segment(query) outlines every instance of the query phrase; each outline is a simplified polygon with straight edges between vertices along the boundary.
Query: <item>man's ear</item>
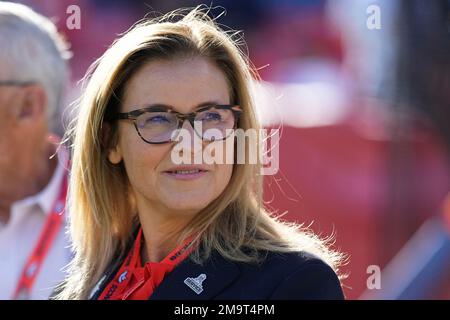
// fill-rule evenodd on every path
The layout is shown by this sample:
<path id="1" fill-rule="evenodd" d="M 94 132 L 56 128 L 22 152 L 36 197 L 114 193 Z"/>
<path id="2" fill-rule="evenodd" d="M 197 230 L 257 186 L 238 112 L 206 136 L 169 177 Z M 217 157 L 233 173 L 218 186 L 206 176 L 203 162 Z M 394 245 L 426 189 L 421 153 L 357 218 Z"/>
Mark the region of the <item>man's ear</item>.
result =
<path id="1" fill-rule="evenodd" d="M 102 139 L 102 144 L 106 151 L 108 160 L 113 164 L 119 164 L 122 160 L 122 152 L 120 147 L 118 143 L 117 144 L 117 139 L 113 139 L 112 134 L 112 128 L 110 123 L 104 122 L 102 125 L 102 135 L 101 133 Z"/>
<path id="2" fill-rule="evenodd" d="M 35 120 L 41 117 L 46 117 L 46 115 L 48 104 L 48 98 L 44 88 L 38 84 L 33 84 L 27 85 L 23 88 L 23 98 L 19 107 L 18 113 L 19 119 L 26 119 Z"/>

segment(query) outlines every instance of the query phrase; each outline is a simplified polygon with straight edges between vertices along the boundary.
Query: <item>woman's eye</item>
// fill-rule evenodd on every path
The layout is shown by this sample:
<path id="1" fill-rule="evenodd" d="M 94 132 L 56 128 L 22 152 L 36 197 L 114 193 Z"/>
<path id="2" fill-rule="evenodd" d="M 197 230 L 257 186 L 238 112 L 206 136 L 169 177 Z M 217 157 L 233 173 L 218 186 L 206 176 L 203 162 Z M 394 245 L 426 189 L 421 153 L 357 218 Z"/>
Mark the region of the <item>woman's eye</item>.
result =
<path id="1" fill-rule="evenodd" d="M 170 122 L 168 118 L 165 116 L 161 115 L 157 115 L 155 116 L 151 116 L 147 118 L 146 123 L 149 124 L 162 124 Z"/>
<path id="2" fill-rule="evenodd" d="M 221 121 L 222 118 L 220 114 L 215 112 L 209 112 L 204 115 L 202 115 L 201 120 L 204 121 Z"/>

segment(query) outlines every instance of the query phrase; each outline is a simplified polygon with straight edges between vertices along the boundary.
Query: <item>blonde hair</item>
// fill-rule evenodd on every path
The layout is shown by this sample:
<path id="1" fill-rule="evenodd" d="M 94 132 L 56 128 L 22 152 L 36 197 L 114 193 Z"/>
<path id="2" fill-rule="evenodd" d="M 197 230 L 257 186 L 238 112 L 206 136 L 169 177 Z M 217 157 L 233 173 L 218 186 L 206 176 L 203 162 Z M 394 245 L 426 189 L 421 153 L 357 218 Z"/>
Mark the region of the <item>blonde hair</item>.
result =
<path id="1" fill-rule="evenodd" d="M 70 225 L 75 257 L 71 264 L 69 278 L 62 284 L 58 299 L 86 299 L 115 254 L 123 251 L 132 232 L 133 222 L 136 216 L 126 174 L 123 165 L 112 165 L 107 159 L 106 150 L 115 144 L 117 132 L 113 124 L 111 133 L 102 138 L 102 124 L 108 114 L 118 111 L 121 96 L 128 79 L 144 64 L 155 59 L 170 59 L 192 57 L 202 57 L 214 62 L 224 73 L 229 82 L 232 101 L 244 110 L 238 126 L 243 129 L 260 128 L 255 115 L 249 87 L 254 75 L 246 56 L 237 46 L 235 38 L 237 34 L 221 30 L 200 6 L 186 13 L 177 11 L 156 20 L 140 22 L 115 42 L 89 70 L 86 79 L 88 83 L 80 100 L 77 121 L 71 132 L 74 137 L 69 203 Z M 230 182 L 219 197 L 198 213 L 179 237 L 180 242 L 195 231 L 197 247 L 189 258 L 200 264 L 215 250 L 224 257 L 234 261 L 256 263 L 263 260 L 263 253 L 269 251 L 283 252 L 308 251 L 320 257 L 337 271 L 342 255 L 328 248 L 328 244 L 300 225 L 284 222 L 269 213 L 262 205 L 262 177 L 259 173 L 261 164 L 249 164 L 235 164 Z"/>

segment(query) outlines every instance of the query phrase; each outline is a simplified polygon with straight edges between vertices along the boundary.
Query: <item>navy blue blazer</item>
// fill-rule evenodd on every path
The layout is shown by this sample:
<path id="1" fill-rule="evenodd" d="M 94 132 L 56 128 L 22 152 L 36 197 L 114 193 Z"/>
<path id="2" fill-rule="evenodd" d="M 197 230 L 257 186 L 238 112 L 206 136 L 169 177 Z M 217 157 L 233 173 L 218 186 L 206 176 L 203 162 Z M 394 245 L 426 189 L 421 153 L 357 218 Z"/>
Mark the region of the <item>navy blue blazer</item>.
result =
<path id="1" fill-rule="evenodd" d="M 333 270 L 320 259 L 311 254 L 303 252 L 281 253 L 268 252 L 266 259 L 260 265 L 236 262 L 224 258 L 214 250 L 209 259 L 202 265 L 197 264 L 188 258 L 183 261 L 170 273 L 164 279 L 151 295 L 150 300 L 259 300 L 272 299 L 276 300 L 309 299 L 344 299 L 343 291 L 337 276 Z M 92 293 L 90 299 L 97 299 L 108 283 L 113 279 L 124 259 L 117 259 L 99 283 Z"/>

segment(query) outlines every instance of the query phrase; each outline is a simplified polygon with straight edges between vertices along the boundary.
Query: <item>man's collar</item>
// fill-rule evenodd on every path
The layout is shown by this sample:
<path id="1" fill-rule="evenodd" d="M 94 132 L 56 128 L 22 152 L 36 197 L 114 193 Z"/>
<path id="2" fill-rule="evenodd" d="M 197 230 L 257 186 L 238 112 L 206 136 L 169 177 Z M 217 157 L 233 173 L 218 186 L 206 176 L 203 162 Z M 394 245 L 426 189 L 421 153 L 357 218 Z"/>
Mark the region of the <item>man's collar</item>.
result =
<path id="1" fill-rule="evenodd" d="M 13 204 L 12 209 L 17 210 L 21 210 L 30 207 L 37 204 L 44 214 L 47 215 L 50 213 L 58 195 L 61 187 L 61 183 L 64 175 L 68 169 L 67 167 L 68 159 L 68 154 L 66 150 L 62 148 L 59 148 L 56 154 L 57 158 L 57 165 L 53 174 L 48 184 L 41 191 L 36 194 L 18 201 Z"/>

